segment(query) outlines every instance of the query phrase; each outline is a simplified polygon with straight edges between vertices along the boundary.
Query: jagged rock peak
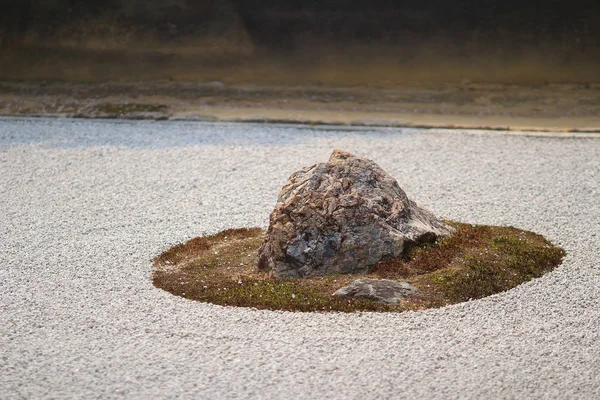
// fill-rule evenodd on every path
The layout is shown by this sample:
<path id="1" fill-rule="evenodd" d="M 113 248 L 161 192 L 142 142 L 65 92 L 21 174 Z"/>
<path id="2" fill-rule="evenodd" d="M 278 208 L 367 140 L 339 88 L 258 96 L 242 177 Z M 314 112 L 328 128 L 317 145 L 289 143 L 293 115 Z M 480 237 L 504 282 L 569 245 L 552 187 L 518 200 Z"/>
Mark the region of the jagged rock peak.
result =
<path id="1" fill-rule="evenodd" d="M 437 237 L 453 233 L 453 228 L 436 219 L 434 215 L 409 199 L 393 177 L 371 160 L 355 156 L 342 150 L 335 149 L 328 162 L 316 164 L 293 173 L 280 191 L 276 205 L 270 216 L 270 222 L 266 237 L 259 251 L 259 269 L 270 271 L 278 278 L 293 277 L 322 276 L 338 273 L 369 273 L 370 266 L 387 256 L 399 257 L 412 245 L 435 241 Z"/>

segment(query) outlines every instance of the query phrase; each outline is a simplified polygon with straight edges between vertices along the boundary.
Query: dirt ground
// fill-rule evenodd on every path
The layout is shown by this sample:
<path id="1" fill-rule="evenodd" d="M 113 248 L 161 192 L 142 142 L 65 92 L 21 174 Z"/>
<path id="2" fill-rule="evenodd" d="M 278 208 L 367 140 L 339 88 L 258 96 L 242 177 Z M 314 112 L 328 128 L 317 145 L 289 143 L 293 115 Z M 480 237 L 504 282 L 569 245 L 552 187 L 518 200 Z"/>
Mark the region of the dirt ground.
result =
<path id="1" fill-rule="evenodd" d="M 269 122 L 371 126 L 456 127 L 469 128 L 600 133 L 600 83 L 523 85 L 484 83 L 465 81 L 455 84 L 440 84 L 373 86 L 341 86 L 277 84 L 234 84 L 217 81 L 203 82 L 179 81 L 139 81 L 96 83 L 69 83 L 57 81 L 33 81 L 25 82 L 0 80 L 0 115 L 14 115 L 69 117 Z"/>

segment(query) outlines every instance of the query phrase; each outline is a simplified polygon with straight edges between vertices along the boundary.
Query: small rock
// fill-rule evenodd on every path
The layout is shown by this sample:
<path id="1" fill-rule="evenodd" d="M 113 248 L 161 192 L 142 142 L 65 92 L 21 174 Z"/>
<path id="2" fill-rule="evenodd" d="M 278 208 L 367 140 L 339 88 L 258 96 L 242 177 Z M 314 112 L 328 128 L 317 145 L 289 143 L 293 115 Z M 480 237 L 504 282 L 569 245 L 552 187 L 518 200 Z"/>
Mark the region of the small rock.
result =
<path id="1" fill-rule="evenodd" d="M 407 299 L 419 291 L 414 286 L 407 282 L 402 281 L 369 279 L 359 279 L 354 281 L 349 285 L 339 289 L 332 295 L 349 298 L 365 299 L 393 304 L 396 304 L 403 300 Z"/>

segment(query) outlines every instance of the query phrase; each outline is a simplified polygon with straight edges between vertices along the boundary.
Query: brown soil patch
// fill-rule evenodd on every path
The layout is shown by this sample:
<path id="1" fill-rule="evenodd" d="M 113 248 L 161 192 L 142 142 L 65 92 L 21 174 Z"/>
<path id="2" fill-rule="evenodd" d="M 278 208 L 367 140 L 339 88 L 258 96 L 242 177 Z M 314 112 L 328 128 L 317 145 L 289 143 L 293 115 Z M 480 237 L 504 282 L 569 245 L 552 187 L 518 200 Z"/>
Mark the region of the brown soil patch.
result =
<path id="1" fill-rule="evenodd" d="M 251 307 L 261 309 L 300 311 L 404 311 L 438 307 L 484 297 L 510 289 L 522 283 L 541 276 L 560 264 L 565 254 L 564 250 L 553 245 L 541 235 L 511 227 L 504 227 L 466 224 L 448 221 L 458 232 L 431 245 L 413 248 L 405 257 L 385 259 L 374 266 L 371 273 L 360 277 L 378 279 L 395 279 L 408 281 L 420 290 L 414 297 L 395 305 L 386 304 L 367 300 L 341 299 L 331 294 L 360 276 L 346 275 L 293 279 L 276 279 L 257 269 L 257 251 L 265 235 L 261 228 L 227 230 L 213 236 L 196 238 L 173 247 L 154 259 L 153 283 L 157 287 L 188 299 L 228 306 Z"/>
<path id="2" fill-rule="evenodd" d="M 216 81 L 189 82 L 152 81 L 92 83 L 56 82 L 0 82 L 0 115 L 25 115 L 70 117 L 267 122 L 369 126 L 399 126 L 467 128 L 577 132 L 600 132 L 600 84 L 552 84 L 533 86 L 521 86 L 509 84 L 486 84 L 474 83 L 379 87 L 375 86 L 342 86 L 232 83 Z"/>

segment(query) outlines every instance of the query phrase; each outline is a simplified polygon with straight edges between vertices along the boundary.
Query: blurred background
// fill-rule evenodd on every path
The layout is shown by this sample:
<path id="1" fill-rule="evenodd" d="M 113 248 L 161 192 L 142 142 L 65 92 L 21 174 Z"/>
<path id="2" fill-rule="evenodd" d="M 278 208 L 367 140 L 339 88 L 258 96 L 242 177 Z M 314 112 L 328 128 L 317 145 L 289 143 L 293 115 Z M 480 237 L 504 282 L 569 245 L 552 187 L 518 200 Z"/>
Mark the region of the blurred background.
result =
<path id="1" fill-rule="evenodd" d="M 568 83 L 592 83 L 600 81 L 600 3 L 596 0 L 445 0 L 328 0 L 0 0 L 0 78 L 17 80 L 40 79 L 86 82 L 113 80 L 176 80 L 217 81 L 233 84 L 246 82 L 343 86 L 364 85 L 393 86 L 397 85 L 455 83 L 466 81 L 521 84 Z"/>

